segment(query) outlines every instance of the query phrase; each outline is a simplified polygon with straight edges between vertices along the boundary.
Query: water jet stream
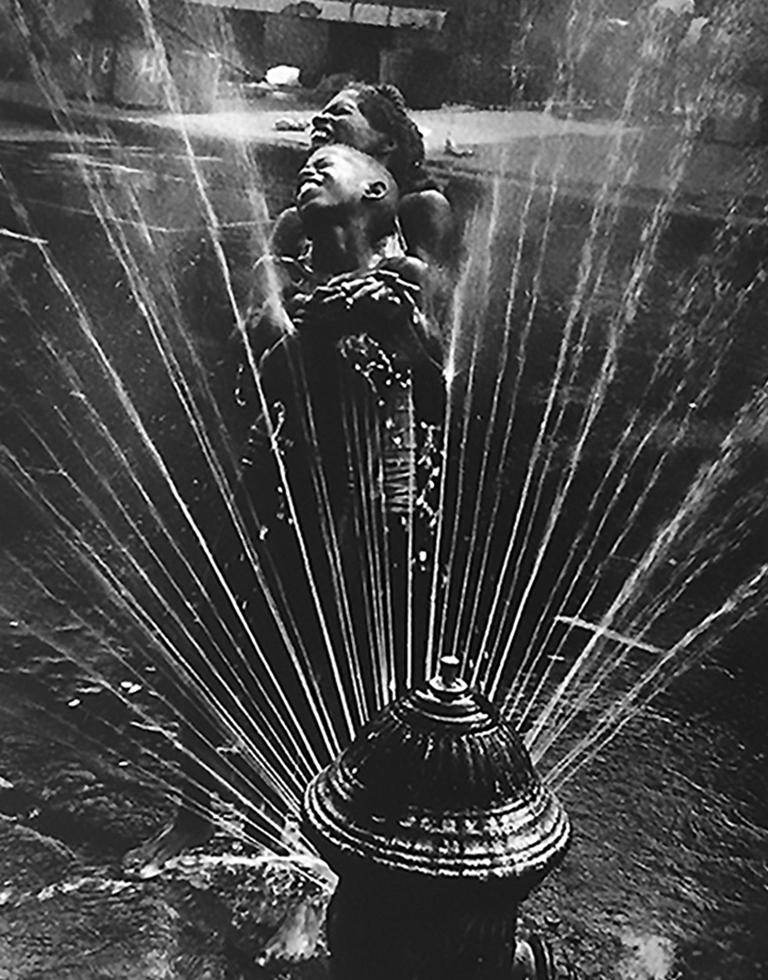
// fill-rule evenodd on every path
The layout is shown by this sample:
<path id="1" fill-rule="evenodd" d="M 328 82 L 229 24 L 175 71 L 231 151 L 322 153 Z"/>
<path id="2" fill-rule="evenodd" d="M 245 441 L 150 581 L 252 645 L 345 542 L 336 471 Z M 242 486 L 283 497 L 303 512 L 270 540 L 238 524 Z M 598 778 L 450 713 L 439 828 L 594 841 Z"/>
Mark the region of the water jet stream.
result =
<path id="1" fill-rule="evenodd" d="M 189 631 L 186 620 L 174 614 L 173 619 L 182 636 L 182 641 L 194 651 L 199 662 L 204 662 L 227 691 L 237 688 L 248 698 L 248 691 L 243 679 L 252 679 L 266 696 L 266 688 L 256 675 L 250 662 L 243 657 L 244 678 L 238 675 L 209 632 L 204 627 L 206 648 Z M 70 483 L 83 504 L 118 552 L 122 551 L 139 579 L 157 599 L 161 609 L 166 605 L 165 597 L 154 580 L 139 563 L 132 548 L 124 548 L 124 544 L 114 531 L 112 524 L 80 487 L 73 483 L 64 465 L 44 439 L 35 433 L 34 428 L 30 423 L 29 428 L 57 468 L 57 473 Z M 271 722 L 261 705 L 255 703 L 254 708 L 266 727 L 276 739 L 273 748 L 284 738 L 297 754 L 295 759 L 303 761 L 306 756 L 310 766 L 319 764 L 293 707 L 287 703 L 287 719 L 282 712 L 286 706 L 274 703 L 268 697 L 266 706 L 275 720 Z M 164 563 L 131 516 L 125 510 L 120 499 L 102 473 L 97 471 L 76 438 L 70 433 L 67 443 L 80 451 L 82 460 L 105 491 L 146 553 L 180 601 L 182 608 L 194 618 L 195 612 L 176 580 L 170 578 L 165 570 Z M 51 510 L 52 505 L 44 495 L 38 494 L 38 503 Z M 281 694 L 278 679 L 272 674 L 273 687 Z M 214 663 L 220 664 L 230 678 L 228 682 Z M 152 632 L 160 632 L 160 626 L 155 621 Z M 176 655 L 186 662 L 179 647 Z M 141 604 L 138 596 L 134 596 L 137 605 Z M 90 555 L 96 554 L 95 549 L 91 548 Z"/>
<path id="2" fill-rule="evenodd" d="M 132 616 L 133 620 L 144 632 L 145 637 L 172 667 L 181 674 L 186 684 L 219 722 L 240 743 L 246 746 L 254 762 L 261 756 L 247 731 L 189 669 L 185 658 L 146 611 L 144 605 L 127 587 L 84 537 L 82 532 L 39 491 L 15 458 L 4 450 L 5 459 L 15 468 L 15 477 L 29 493 L 30 499 L 49 511 L 56 520 L 57 526 L 66 530 L 75 546 L 70 550 L 105 587 L 107 594 Z M 281 795 L 289 790 L 282 788 L 283 775 L 265 761 L 258 764 L 257 770 Z M 292 766 L 290 760 L 283 767 L 286 776 L 291 772 Z M 217 678 L 224 681 L 213 666 L 209 664 Z M 182 620 L 177 617 L 182 630 L 188 629 Z M 301 793 L 301 784 L 297 783 L 296 792 Z M 67 544 L 67 538 L 62 537 L 62 543 Z M 187 638 L 194 643 L 190 633 Z"/>
<path id="3" fill-rule="evenodd" d="M 352 732 L 352 722 L 339 674 L 326 614 L 317 588 L 311 560 L 281 455 L 277 446 L 246 323 L 236 301 L 230 272 L 222 244 L 220 223 L 208 195 L 199 169 L 186 126 L 182 125 L 180 133 L 209 236 L 244 350 L 260 403 L 261 410 L 266 419 L 275 459 L 279 472 L 311 595 L 325 645 L 329 664 L 337 686 L 337 690 L 348 734 Z M 74 129 L 61 124 L 67 119 L 66 110 L 62 111 L 65 101 L 56 82 L 36 58 L 32 57 L 32 66 L 40 87 L 49 96 L 49 104 L 63 131 Z M 146 35 L 161 64 L 168 66 L 163 45 L 155 28 L 149 4 L 143 0 L 138 0 L 142 11 Z M 180 105 L 174 82 L 166 66 L 162 80 L 167 104 L 180 115 Z M 326 736 L 337 750 L 338 743 L 333 724 L 322 702 L 317 707 L 325 716 Z M 29 40 L 32 36 L 22 14 L 22 30 Z M 110 379 L 114 385 L 120 379 L 113 373 Z M 67 286 L 62 276 L 57 284 Z M 98 354 L 103 358 L 103 352 L 99 349 Z M 219 578 L 218 569 L 213 572 Z"/>
<path id="4" fill-rule="evenodd" d="M 620 344 L 625 332 L 634 322 L 637 311 L 637 295 L 645 283 L 645 271 L 656 254 L 672 203 L 679 189 L 690 148 L 689 141 L 679 147 L 677 158 L 672 161 L 668 190 L 657 206 L 647 227 L 643 247 L 634 264 L 620 307 L 608 328 L 608 342 L 603 360 L 587 401 L 587 410 L 582 416 L 569 466 L 560 479 L 534 565 L 511 625 L 509 635 L 499 658 L 500 664 L 506 660 L 514 642 L 516 632 L 546 552 L 562 512 L 564 502 L 582 459 L 583 448 L 599 412 L 603 406 L 608 389 L 616 374 L 616 361 Z M 542 470 L 534 496 L 533 514 L 538 510 L 544 483 L 544 475 L 551 465 L 552 452 L 551 448 Z M 513 571 L 509 594 L 503 613 L 505 618 L 521 567 L 520 555 Z M 521 554 L 527 550 L 533 523 L 532 516 L 523 539 Z M 565 407 L 561 406 L 553 429 L 552 444 L 564 414 Z M 490 691 L 495 694 L 501 679 L 501 670 L 497 669 L 495 678 L 490 685 Z M 589 323 L 588 314 L 584 319 L 582 339 Z M 578 362 L 574 361 L 571 368 L 574 372 L 578 370 Z M 496 644 L 492 656 L 496 656 L 500 643 Z M 577 351 L 582 351 L 581 339 L 577 345 Z M 602 277 L 604 269 L 600 270 L 598 283 Z"/>
<path id="5" fill-rule="evenodd" d="M 516 517 L 509 535 L 505 556 L 499 573 L 484 631 L 479 643 L 479 650 L 486 650 L 492 630 L 496 628 L 496 619 L 518 535 L 518 531 L 536 469 L 538 465 L 555 400 L 565 369 L 573 331 L 587 294 L 587 289 L 592 277 L 594 244 L 602 230 L 602 215 L 609 210 L 609 194 L 615 169 L 620 165 L 624 134 L 620 129 L 614 138 L 614 147 L 609 159 L 607 174 L 602 184 L 593 208 L 588 236 L 582 250 L 576 288 L 570 305 L 569 314 L 564 326 L 544 412 L 530 457 Z M 614 194 L 613 214 L 615 214 L 624 188 L 630 179 L 634 162 L 629 162 Z M 489 656 L 482 682 L 487 687 L 490 677 L 490 667 L 493 658 Z M 631 105 L 634 85 L 627 96 L 626 104 Z M 603 262 L 607 261 L 607 247 L 603 252 Z"/>
<path id="6" fill-rule="evenodd" d="M 768 409 L 768 389 L 757 393 L 740 413 L 737 422 L 721 444 L 719 457 L 715 462 L 702 466 L 674 515 L 663 526 L 619 591 L 600 623 L 610 628 L 623 605 L 642 593 L 642 585 L 647 583 L 652 572 L 680 539 L 680 535 L 692 531 L 696 521 L 705 511 L 706 504 L 730 477 L 736 460 L 746 449 L 741 433 L 754 431 L 757 420 L 766 418 L 765 414 Z M 543 754 L 567 725 L 574 712 L 564 704 L 565 693 L 591 662 L 590 658 L 598 638 L 592 638 L 546 705 L 529 733 L 531 744 L 539 742 L 538 755 Z M 580 705 L 597 689 L 607 669 L 603 666 L 578 700 Z M 642 618 L 645 625 L 640 636 L 650 628 L 644 609 Z M 549 727 L 550 735 L 546 738 L 540 738 L 545 725 Z M 723 608 L 730 612 L 731 607 L 727 602 Z M 698 575 L 700 571 L 696 570 L 691 574 Z M 563 720 L 558 724 L 558 714 Z M 634 632 L 630 623 L 629 632 Z"/>
<path id="7" fill-rule="evenodd" d="M 21 229 L 0 229 L 0 236 L 35 248 L 151 465 L 144 473 L 99 414 L 85 378 L 60 342 L 44 334 L 40 344 L 78 400 L 76 406 L 51 412 L 76 461 L 57 451 L 33 416 L 16 409 L 30 437 L 93 526 L 85 529 L 21 458 L 6 450 L 2 459 L 11 482 L 52 518 L 61 553 L 100 588 L 104 648 L 115 663 L 131 667 L 113 638 L 128 627 L 202 701 L 215 726 L 242 748 L 245 774 L 229 756 L 218 767 L 196 760 L 249 815 L 247 841 L 287 849 L 277 807 L 250 816 L 265 783 L 287 810 L 294 809 L 305 780 L 377 709 L 425 675 L 446 652 L 460 657 L 464 674 L 504 703 L 504 712 L 531 723 L 530 744 L 556 786 L 573 777 L 673 680 L 713 649 L 725 632 L 754 616 L 765 595 L 766 567 L 760 568 L 670 641 L 663 620 L 725 555 L 736 552 L 766 508 L 756 490 L 721 518 L 717 509 L 746 466 L 749 442 L 768 419 L 762 394 L 748 402 L 720 446 L 716 460 L 701 465 L 655 539 L 640 550 L 633 571 L 614 583 L 615 555 L 638 550 L 630 541 L 663 484 L 668 465 L 695 429 L 696 411 L 715 404 L 722 365 L 734 342 L 729 330 L 756 295 L 760 275 L 735 295 L 732 310 L 714 304 L 687 339 L 694 283 L 666 333 L 666 344 L 617 441 L 600 461 L 604 468 L 549 588 L 548 568 L 621 374 L 690 150 L 690 132 L 712 97 L 706 90 L 669 162 L 666 189 L 649 219 L 605 329 L 605 347 L 595 367 L 588 346 L 600 329 L 600 293 L 611 284 L 613 248 L 640 149 L 625 128 L 643 80 L 640 68 L 633 77 L 595 198 L 567 312 L 511 526 L 506 528 L 504 487 L 493 467 L 505 465 L 521 429 L 518 412 L 533 365 L 549 253 L 567 160 L 563 141 L 545 189 L 542 227 L 527 282 L 526 251 L 545 154 L 535 153 L 525 186 L 505 290 L 501 351 L 477 468 L 470 465 L 474 412 L 485 394 L 480 370 L 496 255 L 503 242 L 501 176 L 496 179 L 485 229 L 474 223 L 468 241 L 484 243 L 463 262 L 454 298 L 446 375 L 448 387 L 436 532 L 430 574 L 427 651 L 416 644 L 413 508 L 406 532 L 404 651 L 397 619 L 401 594 L 384 500 L 381 439 L 366 411 L 355 404 L 346 440 L 361 468 L 351 476 L 355 537 L 352 548 L 337 525 L 311 404 L 301 421 L 310 452 L 314 507 L 303 513 L 268 419 L 270 445 L 286 501 L 331 680 L 327 690 L 315 677 L 305 624 L 291 606 L 293 582 L 282 581 L 269 547 L 250 538 L 249 522 L 266 529 L 237 503 L 236 458 L 224 416 L 184 319 L 182 296 L 156 238 L 169 228 L 148 222 L 128 171 L 101 169 L 85 156 L 77 161 L 90 204 L 124 276 L 157 363 L 162 365 L 187 429 L 264 599 L 302 703 L 287 694 L 272 653 L 242 610 L 214 548 L 83 301 L 68 284 L 50 242 L 36 235 L 27 210 L 2 174 Z M 249 330 L 250 313 L 237 297 L 221 221 L 182 116 L 183 155 L 262 411 L 268 407 Z M 229 611 L 249 637 L 243 650 L 227 625 L 223 642 L 207 633 L 194 599 L 211 611 Z M 54 81 L 38 63 L 37 73 L 72 147 L 84 146 Z M 87 453 L 89 433 L 96 433 L 121 473 L 112 480 Z M 266 207 L 255 177 L 250 205 L 266 252 Z M 548 589 L 524 656 L 515 659 L 532 607 Z M 163 51 L 148 0 L 139 0 L 154 50 Z M 207 692 L 195 669 L 199 657 L 226 693 Z M 703 366 L 695 349 L 697 336 L 720 327 Z M 587 737 L 568 741 L 577 722 L 595 708 L 597 717 Z M 575 659 L 567 643 L 583 627 L 591 638 Z M 147 754 L 146 779 L 167 768 L 159 755 Z M 172 505 L 168 513 L 150 481 L 158 473 Z M 587 45 L 590 33 L 578 34 L 574 12 L 567 43 Z M 668 425 L 675 426 L 657 460 L 647 460 Z M 166 102 L 181 111 L 172 77 L 166 76 Z M 57 651 L 83 667 L 77 650 L 57 642 Z M 307 389 L 300 362 L 292 383 L 300 397 Z M 312 553 L 313 520 L 326 555 Z M 135 506 L 122 500 L 120 479 L 130 486 Z M 40 592 L 46 585 L 30 566 L 25 573 Z M 558 447 L 572 437 L 568 459 L 561 465 Z M 158 274 L 151 284 L 142 261 L 144 253 Z M 630 687 L 622 691 L 616 674 L 627 667 Z M 130 704 L 140 721 L 152 722 L 151 712 Z M 576 411 L 570 398 L 582 389 L 587 401 Z M 493 549 L 500 533 L 505 535 L 498 568 Z M 120 568 L 101 548 L 123 551 Z M 243 144 L 237 146 L 245 169 L 254 168 Z M 180 708 L 160 697 L 163 708 L 180 718 Z M 163 546 L 180 569 L 164 567 Z M 173 528 L 177 517 L 194 543 Z M 199 570 L 200 555 L 217 588 Z M 638 667 L 632 653 L 652 654 Z M 112 174 L 125 198 L 109 189 Z M 276 282 L 268 299 L 280 302 Z M 77 479 L 84 470 L 94 489 Z"/>

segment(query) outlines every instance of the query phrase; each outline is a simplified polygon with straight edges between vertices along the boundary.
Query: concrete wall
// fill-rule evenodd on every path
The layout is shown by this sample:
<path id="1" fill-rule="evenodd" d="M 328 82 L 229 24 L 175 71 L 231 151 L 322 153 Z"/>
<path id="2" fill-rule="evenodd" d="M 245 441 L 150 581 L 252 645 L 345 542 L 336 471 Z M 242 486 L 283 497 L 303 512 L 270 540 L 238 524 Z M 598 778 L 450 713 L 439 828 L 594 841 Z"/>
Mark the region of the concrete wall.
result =
<path id="1" fill-rule="evenodd" d="M 455 53 L 455 84 L 452 96 L 455 100 L 487 105 L 506 105 L 510 103 L 512 92 L 511 69 L 516 59 L 515 46 L 520 30 L 520 0 L 460 0 L 448 16 L 444 30 L 447 35 L 446 42 L 449 49 Z"/>
<path id="2" fill-rule="evenodd" d="M 264 30 L 264 60 L 267 67 L 283 64 L 298 66 L 301 70 L 301 80 L 304 85 L 314 86 L 328 69 L 328 54 L 330 31 L 330 24 L 325 21 L 298 17 L 289 15 L 266 15 Z"/>

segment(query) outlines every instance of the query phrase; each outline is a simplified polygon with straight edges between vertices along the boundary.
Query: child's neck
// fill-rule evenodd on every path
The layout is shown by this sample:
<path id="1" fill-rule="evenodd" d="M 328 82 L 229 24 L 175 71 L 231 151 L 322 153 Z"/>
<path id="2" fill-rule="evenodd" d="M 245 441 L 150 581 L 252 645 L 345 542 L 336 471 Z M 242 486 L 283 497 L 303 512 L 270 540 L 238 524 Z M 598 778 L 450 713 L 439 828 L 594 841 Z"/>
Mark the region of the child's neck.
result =
<path id="1" fill-rule="evenodd" d="M 368 268 L 372 264 L 375 253 L 374 246 L 367 231 L 362 225 L 355 222 L 347 225 L 332 225 L 316 230 L 312 238 L 311 261 L 313 272 L 319 276 L 331 276 Z"/>

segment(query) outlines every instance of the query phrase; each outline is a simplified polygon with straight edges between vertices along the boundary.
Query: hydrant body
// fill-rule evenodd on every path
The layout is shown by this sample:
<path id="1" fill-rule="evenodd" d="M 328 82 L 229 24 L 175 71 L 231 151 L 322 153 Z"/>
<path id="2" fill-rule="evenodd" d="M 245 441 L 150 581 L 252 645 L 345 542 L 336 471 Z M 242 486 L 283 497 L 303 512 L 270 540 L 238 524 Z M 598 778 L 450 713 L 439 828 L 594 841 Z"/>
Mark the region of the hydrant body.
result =
<path id="1" fill-rule="evenodd" d="M 529 976 L 544 980 L 543 972 L 520 972 L 522 960 L 516 934 L 518 904 L 564 856 L 571 830 L 563 807 L 537 777 L 519 735 L 493 704 L 454 677 L 442 675 L 401 697 L 373 718 L 339 757 L 310 783 L 305 798 L 305 830 L 340 878 L 329 910 L 328 935 L 333 975 L 336 980 L 511 980 Z"/>

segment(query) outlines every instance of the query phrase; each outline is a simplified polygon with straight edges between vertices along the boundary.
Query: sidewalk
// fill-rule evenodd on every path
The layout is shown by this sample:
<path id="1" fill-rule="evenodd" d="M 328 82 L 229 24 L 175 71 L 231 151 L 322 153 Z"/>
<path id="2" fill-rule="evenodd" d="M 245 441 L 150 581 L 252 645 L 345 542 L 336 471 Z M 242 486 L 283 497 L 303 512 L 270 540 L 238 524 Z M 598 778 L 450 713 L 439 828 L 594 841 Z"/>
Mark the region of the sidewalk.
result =
<path id="1" fill-rule="evenodd" d="M 688 153 L 674 207 L 675 212 L 715 218 L 734 213 L 751 224 L 765 222 L 768 197 L 768 146 L 742 147 L 697 139 L 688 147 L 682 147 L 682 124 L 673 122 L 644 126 L 625 126 L 615 121 L 582 121 L 563 119 L 542 112 L 449 107 L 412 113 L 423 133 L 430 165 L 440 178 L 488 179 L 498 174 L 511 181 L 528 184 L 532 178 L 543 187 L 557 181 L 561 193 L 592 199 L 600 186 L 624 183 L 626 204 L 651 208 L 668 189 L 678 150 Z M 214 151 L 217 145 L 240 141 L 303 150 L 308 144 L 306 132 L 276 129 L 278 119 L 307 124 L 315 110 L 274 98 L 255 101 L 222 99 L 213 113 L 180 115 L 161 111 L 123 109 L 110 105 L 74 99 L 66 107 L 71 124 L 88 133 L 108 133 L 120 141 L 160 146 L 184 133 L 200 151 Z M 50 128 L 57 125 L 43 95 L 33 83 L 0 83 L 0 132 L 3 118 Z"/>

